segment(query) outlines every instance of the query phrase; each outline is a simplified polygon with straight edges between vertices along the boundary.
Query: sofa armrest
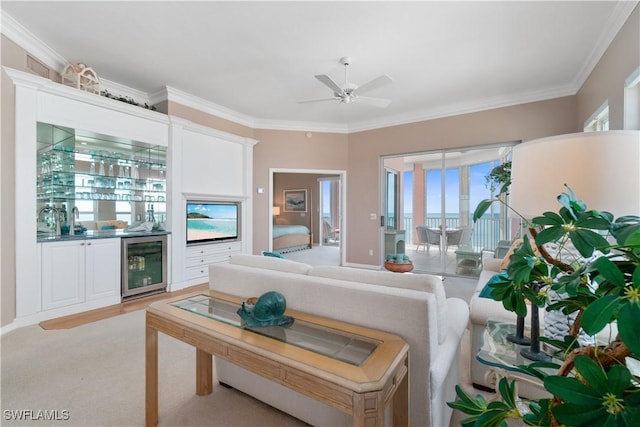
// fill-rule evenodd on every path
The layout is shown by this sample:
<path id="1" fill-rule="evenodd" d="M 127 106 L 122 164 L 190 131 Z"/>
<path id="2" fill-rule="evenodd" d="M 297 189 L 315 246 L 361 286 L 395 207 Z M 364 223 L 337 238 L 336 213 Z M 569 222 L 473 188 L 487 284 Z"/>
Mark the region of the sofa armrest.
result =
<path id="1" fill-rule="evenodd" d="M 438 346 L 437 353 L 431 364 L 431 388 L 433 394 L 443 383 L 445 378 L 448 373 L 453 362 L 457 360 L 460 344 L 467 327 L 469 319 L 469 308 L 466 302 L 457 298 L 447 298 L 448 311 L 450 314 L 448 321 L 448 328 L 445 342 Z"/>
<path id="2" fill-rule="evenodd" d="M 455 385 L 460 383 L 459 376 L 459 358 L 462 339 L 466 331 L 469 319 L 469 309 L 466 302 L 457 298 L 448 298 L 447 302 L 449 315 L 446 341 L 437 347 L 436 357 L 432 359 L 429 372 L 431 396 L 431 416 L 432 426 L 449 425 L 452 409 L 447 406 L 446 402 L 455 400 Z"/>

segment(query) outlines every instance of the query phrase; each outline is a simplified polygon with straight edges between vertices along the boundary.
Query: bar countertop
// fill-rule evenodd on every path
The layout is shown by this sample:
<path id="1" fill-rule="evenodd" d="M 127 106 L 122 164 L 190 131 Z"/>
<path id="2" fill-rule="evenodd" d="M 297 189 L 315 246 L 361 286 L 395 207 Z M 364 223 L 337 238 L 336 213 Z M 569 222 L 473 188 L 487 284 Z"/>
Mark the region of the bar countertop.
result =
<path id="1" fill-rule="evenodd" d="M 118 229 L 114 230 L 89 230 L 82 234 L 56 236 L 49 233 L 38 233 L 37 240 L 38 243 L 54 242 L 78 240 L 114 238 L 144 237 L 151 236 L 159 236 L 171 234 L 169 231 L 160 230 L 154 231 L 135 231 L 123 229 Z"/>

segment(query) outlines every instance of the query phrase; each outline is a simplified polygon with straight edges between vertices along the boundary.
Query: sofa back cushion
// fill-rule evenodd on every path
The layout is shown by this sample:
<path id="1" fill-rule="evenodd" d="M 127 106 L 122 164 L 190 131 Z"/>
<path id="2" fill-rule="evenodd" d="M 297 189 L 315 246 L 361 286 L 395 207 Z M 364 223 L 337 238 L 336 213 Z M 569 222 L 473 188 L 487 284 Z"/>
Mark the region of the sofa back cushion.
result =
<path id="1" fill-rule="evenodd" d="M 300 274 L 307 274 L 311 267 L 310 265 L 303 263 L 285 259 L 275 257 L 271 257 L 252 255 L 239 254 L 231 256 L 230 260 L 230 264 L 239 265 L 250 267 Z"/>
<path id="2" fill-rule="evenodd" d="M 362 283 L 392 287 L 396 288 L 411 289 L 431 293 L 435 296 L 437 307 L 437 321 L 438 343 L 440 344 L 445 341 L 447 333 L 447 309 L 446 296 L 441 276 L 426 274 L 402 274 L 385 271 L 381 271 L 335 266 L 318 266 L 310 269 L 308 275 Z"/>

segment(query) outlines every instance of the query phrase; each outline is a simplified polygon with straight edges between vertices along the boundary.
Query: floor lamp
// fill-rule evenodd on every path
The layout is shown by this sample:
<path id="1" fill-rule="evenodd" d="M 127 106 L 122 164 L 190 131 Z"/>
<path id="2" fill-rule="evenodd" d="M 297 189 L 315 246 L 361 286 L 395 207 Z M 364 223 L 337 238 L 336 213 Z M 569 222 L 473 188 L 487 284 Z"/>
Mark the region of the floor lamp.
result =
<path id="1" fill-rule="evenodd" d="M 546 211 L 557 212 L 561 206 L 556 199 L 558 195 L 566 191 L 565 183 L 573 190 L 577 198 L 584 200 L 589 209 L 609 211 L 616 217 L 624 215 L 640 215 L 640 131 L 607 131 L 605 132 L 590 132 L 562 135 L 525 142 L 513 147 L 510 198 L 510 206 L 520 215 L 527 219 L 542 215 Z M 539 333 L 539 325 L 533 325 L 537 317 L 532 313 L 531 349 L 523 349 L 523 356 L 534 359 L 539 351 L 539 343 L 535 338 Z"/>

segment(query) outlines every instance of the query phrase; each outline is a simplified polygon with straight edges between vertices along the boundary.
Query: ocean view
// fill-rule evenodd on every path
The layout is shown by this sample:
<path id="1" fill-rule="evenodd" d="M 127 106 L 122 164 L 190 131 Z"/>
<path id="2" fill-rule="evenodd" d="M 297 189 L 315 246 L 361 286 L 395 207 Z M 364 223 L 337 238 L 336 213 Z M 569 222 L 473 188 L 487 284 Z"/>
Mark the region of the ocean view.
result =
<path id="1" fill-rule="evenodd" d="M 187 233 L 191 230 L 204 231 L 218 233 L 222 235 L 230 235 L 235 236 L 237 231 L 236 228 L 236 221 L 233 219 L 210 219 L 190 218 L 187 222 Z"/>

